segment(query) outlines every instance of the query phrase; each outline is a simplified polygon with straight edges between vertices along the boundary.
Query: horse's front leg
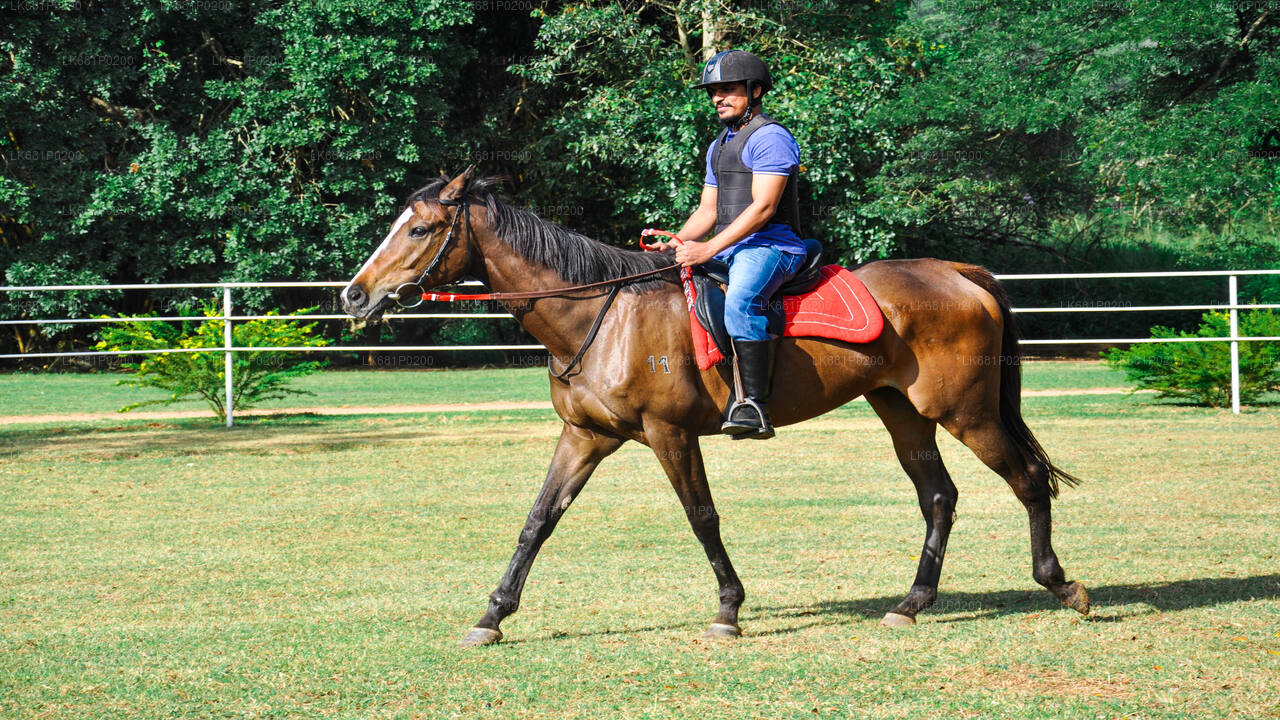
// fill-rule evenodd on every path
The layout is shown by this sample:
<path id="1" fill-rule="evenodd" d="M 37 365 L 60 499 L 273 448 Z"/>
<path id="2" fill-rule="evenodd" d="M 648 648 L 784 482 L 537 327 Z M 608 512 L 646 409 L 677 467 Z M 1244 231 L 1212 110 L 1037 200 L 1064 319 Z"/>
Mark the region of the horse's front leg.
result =
<path id="1" fill-rule="evenodd" d="M 721 540 L 718 515 L 716 511 L 706 476 L 697 435 L 682 428 L 670 425 L 646 426 L 647 440 L 665 471 L 683 506 L 686 515 L 696 536 L 703 546 L 719 584 L 720 609 L 703 637 L 735 637 L 741 634 L 738 624 L 738 611 L 745 597 L 744 589 L 734 569 Z"/>
<path id="2" fill-rule="evenodd" d="M 600 462 L 618 448 L 625 441 L 565 423 L 543 487 L 528 516 L 509 566 L 498 588 L 491 594 L 488 610 L 460 643 L 465 647 L 491 644 L 501 640 L 500 622 L 517 610 L 525 580 L 540 547 L 551 534 L 559 520 Z"/>

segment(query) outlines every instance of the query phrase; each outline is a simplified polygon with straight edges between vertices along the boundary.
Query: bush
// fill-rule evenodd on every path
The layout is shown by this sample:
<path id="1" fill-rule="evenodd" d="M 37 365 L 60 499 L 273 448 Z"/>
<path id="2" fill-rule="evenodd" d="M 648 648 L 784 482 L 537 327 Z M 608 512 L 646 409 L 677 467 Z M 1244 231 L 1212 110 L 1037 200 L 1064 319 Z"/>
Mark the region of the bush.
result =
<path id="1" fill-rule="evenodd" d="M 1124 370 L 1128 379 L 1137 383 L 1136 389 L 1156 389 L 1158 398 L 1180 398 L 1215 407 L 1230 405 L 1231 375 L 1229 342 L 1188 342 L 1184 343 L 1151 343 L 1137 344 L 1127 350 L 1113 348 L 1102 353 L 1105 365 Z M 1256 400 L 1262 393 L 1280 390 L 1280 343 L 1261 341 L 1239 343 L 1240 398 L 1242 403 Z M 1151 338 L 1224 337 L 1230 335 L 1229 314 L 1225 312 L 1210 312 L 1202 315 L 1202 322 L 1195 333 L 1179 332 L 1167 327 L 1157 326 L 1151 329 Z M 1239 311 L 1239 329 L 1241 336 L 1280 336 L 1280 317 L 1270 310 Z"/>
<path id="2" fill-rule="evenodd" d="M 168 398 L 134 403 L 118 410 L 123 413 L 147 405 L 172 404 L 194 394 L 204 398 L 221 421 L 226 417 L 224 359 L 221 352 L 182 352 L 147 355 L 139 362 L 126 362 L 121 365 L 134 372 L 133 378 L 119 381 L 118 385 L 159 388 L 171 392 Z M 235 352 L 233 362 L 234 407 L 242 409 L 252 407 L 266 400 L 280 399 L 290 395 L 314 393 L 285 387 L 291 380 L 310 374 L 327 365 L 326 361 L 305 360 L 298 353 L 264 352 Z M 96 349 L 116 351 L 173 349 L 220 348 L 223 344 L 223 323 L 219 318 L 197 323 L 186 321 L 179 323 L 141 321 L 110 324 L 100 331 Z M 293 321 L 253 320 L 233 324 L 233 344 L 238 347 L 320 347 L 328 343 L 313 334 L 316 323 L 302 325 Z M 199 310 L 205 317 L 218 318 L 221 311 L 206 305 Z"/>

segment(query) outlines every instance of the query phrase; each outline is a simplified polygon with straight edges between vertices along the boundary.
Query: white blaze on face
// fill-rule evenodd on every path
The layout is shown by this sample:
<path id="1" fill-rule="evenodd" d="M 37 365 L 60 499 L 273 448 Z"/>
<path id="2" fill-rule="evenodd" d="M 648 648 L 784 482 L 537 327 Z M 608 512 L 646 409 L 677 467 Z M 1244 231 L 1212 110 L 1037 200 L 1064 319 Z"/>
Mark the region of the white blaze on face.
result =
<path id="1" fill-rule="evenodd" d="M 406 209 L 393 225 L 389 233 L 380 245 L 368 259 L 354 277 L 359 278 L 381 255 L 389 246 L 392 240 L 406 223 L 413 217 L 414 213 L 412 207 Z"/>

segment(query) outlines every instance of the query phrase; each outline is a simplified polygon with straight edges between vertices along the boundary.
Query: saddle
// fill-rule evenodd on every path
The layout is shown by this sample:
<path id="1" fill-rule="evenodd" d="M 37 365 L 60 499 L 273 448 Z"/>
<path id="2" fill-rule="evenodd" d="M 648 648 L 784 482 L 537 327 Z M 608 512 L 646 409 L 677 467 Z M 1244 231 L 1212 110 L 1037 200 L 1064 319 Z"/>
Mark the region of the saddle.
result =
<path id="1" fill-rule="evenodd" d="M 693 311 L 697 320 L 711 337 L 725 360 L 733 356 L 733 346 L 724 322 L 725 298 L 725 288 L 729 281 L 728 263 L 717 260 L 712 260 L 695 267 L 692 276 L 694 291 Z M 818 240 L 807 237 L 804 241 L 807 252 L 805 263 L 792 279 L 781 286 L 774 297 L 767 303 L 765 312 L 768 330 L 772 335 L 780 337 L 784 334 L 786 318 L 782 297 L 800 295 L 810 292 L 823 280 L 822 247 Z"/>
<path id="2" fill-rule="evenodd" d="M 792 281 L 785 284 L 766 306 L 767 331 L 778 337 L 822 338 L 855 344 L 873 342 L 883 330 L 885 319 L 870 291 L 853 271 L 838 265 L 822 265 L 820 247 L 816 241 L 805 240 L 811 252 L 801 270 Z M 707 370 L 731 358 L 734 348 L 724 325 L 725 286 L 728 278 L 724 263 L 710 262 L 682 275 L 697 364 L 700 370 Z"/>

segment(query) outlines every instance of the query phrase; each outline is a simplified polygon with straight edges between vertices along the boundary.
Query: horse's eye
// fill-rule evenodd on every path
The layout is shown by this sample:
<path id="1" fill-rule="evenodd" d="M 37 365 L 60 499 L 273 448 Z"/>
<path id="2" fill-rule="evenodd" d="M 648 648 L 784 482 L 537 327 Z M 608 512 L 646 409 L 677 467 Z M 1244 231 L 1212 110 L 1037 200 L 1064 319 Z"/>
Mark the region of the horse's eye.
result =
<path id="1" fill-rule="evenodd" d="M 410 232 L 410 236 L 414 238 L 421 238 L 427 235 L 427 229 L 423 226 L 417 226 L 412 228 Z"/>

